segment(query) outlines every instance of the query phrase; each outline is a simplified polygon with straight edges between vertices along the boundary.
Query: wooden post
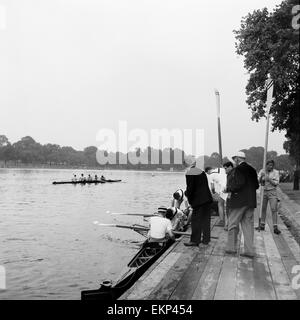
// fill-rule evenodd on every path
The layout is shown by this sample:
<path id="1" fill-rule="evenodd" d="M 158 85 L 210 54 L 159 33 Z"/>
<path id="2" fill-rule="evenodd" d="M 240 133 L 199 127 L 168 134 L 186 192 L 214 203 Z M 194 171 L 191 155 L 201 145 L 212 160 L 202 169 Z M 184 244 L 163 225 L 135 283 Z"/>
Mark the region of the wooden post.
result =
<path id="1" fill-rule="evenodd" d="M 272 105 L 273 99 L 273 82 L 269 74 L 266 84 L 267 89 L 266 116 L 266 124 L 265 145 L 264 149 L 263 166 L 263 171 L 266 176 L 266 164 L 268 145 L 269 130 L 270 114 L 270 110 Z M 260 231 L 263 202 L 264 192 L 264 186 L 261 186 L 260 195 L 260 201 L 259 220 L 258 231 Z"/>
<path id="2" fill-rule="evenodd" d="M 220 109 L 220 95 L 218 90 L 216 89 L 215 88 L 216 102 L 217 109 L 218 127 L 218 138 L 219 148 L 220 164 L 221 169 L 223 165 L 222 147 L 221 132 Z"/>

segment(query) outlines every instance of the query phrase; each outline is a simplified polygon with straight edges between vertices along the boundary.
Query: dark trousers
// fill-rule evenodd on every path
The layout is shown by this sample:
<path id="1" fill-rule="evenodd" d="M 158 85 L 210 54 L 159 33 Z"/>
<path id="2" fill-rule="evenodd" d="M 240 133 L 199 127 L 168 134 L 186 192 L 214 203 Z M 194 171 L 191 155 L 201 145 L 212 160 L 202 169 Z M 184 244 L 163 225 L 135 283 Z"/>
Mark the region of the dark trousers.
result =
<path id="1" fill-rule="evenodd" d="M 299 190 L 299 176 L 296 176 L 295 175 L 294 180 L 293 190 Z"/>
<path id="2" fill-rule="evenodd" d="M 193 210 L 193 211 L 191 219 L 191 227 L 192 231 L 191 238 L 191 242 L 198 244 L 202 242 L 205 243 L 209 243 L 210 241 L 210 208 L 211 210 L 210 204 L 206 204 L 202 206 L 194 209 Z"/>

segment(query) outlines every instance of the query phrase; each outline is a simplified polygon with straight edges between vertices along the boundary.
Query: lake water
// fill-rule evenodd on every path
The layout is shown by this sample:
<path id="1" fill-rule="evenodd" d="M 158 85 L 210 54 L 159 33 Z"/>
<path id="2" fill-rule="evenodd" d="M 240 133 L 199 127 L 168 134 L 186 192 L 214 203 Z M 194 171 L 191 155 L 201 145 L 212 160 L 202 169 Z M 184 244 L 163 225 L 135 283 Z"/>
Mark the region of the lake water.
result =
<path id="1" fill-rule="evenodd" d="M 4 267 L 6 272 L 6 290 L 0 290 L 0 299 L 80 299 L 80 291 L 86 289 L 97 289 L 102 280 L 116 278 L 138 249 L 138 243 L 144 240 L 142 236 L 131 230 L 94 226 L 93 221 L 108 223 L 138 223 L 145 224 L 142 217 L 112 216 L 106 211 L 137 213 L 152 213 L 161 205 L 169 206 L 172 194 L 176 189 L 185 187 L 184 173 L 155 172 L 153 177 L 151 172 L 117 171 L 105 171 L 104 175 L 109 179 L 122 179 L 121 183 L 90 185 L 52 185 L 52 181 L 70 180 L 74 170 L 38 169 L 0 169 L 0 266 Z M 101 172 L 82 170 L 75 173 L 95 174 Z"/>

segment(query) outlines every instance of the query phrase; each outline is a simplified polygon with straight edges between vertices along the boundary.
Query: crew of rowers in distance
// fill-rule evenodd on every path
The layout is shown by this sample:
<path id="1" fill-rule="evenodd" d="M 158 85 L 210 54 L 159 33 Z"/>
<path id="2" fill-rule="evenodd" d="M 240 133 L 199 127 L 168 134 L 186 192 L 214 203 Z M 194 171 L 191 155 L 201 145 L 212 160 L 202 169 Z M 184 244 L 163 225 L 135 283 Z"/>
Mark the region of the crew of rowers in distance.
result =
<path id="1" fill-rule="evenodd" d="M 81 182 L 98 181 L 105 181 L 106 179 L 102 174 L 100 178 L 100 180 L 96 174 L 94 177 L 94 179 L 89 173 L 87 177 L 84 176 L 84 174 L 81 174 L 81 175 L 78 179 L 76 174 L 74 174 L 72 180 L 72 182 Z"/>
<path id="2" fill-rule="evenodd" d="M 163 206 L 158 208 L 155 216 L 151 217 L 149 221 L 150 225 L 148 236 L 149 242 L 163 242 L 170 238 L 174 240 L 175 238 L 173 231 L 184 231 L 186 226 L 189 224 L 191 216 L 192 210 L 190 206 L 182 189 L 178 189 L 173 195 L 171 203 L 171 207 L 167 208 Z M 182 204 L 186 207 L 182 210 L 180 208 Z"/>

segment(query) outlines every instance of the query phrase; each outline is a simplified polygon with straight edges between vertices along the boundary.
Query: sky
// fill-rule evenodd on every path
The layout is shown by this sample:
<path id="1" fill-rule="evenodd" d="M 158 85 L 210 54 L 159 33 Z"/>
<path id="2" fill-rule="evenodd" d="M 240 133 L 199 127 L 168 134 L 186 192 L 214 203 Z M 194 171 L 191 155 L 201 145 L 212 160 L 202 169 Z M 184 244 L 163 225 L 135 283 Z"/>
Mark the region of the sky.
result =
<path id="1" fill-rule="evenodd" d="M 232 31 L 239 28 L 242 17 L 255 10 L 265 7 L 272 9 L 282 1 L 270 0 L 214 0 L 25 0 L 0 0 L 0 134 L 5 134 L 12 143 L 23 137 L 29 135 L 42 144 L 55 143 L 80 150 L 89 145 L 100 146 L 97 137 L 99 130 L 106 128 L 118 133 L 119 121 L 126 121 L 128 130 L 141 129 L 148 133 L 153 129 L 199 129 L 204 131 L 204 153 L 210 154 L 218 149 L 216 104 L 214 90 L 220 91 L 223 155 L 231 156 L 238 150 L 255 146 L 263 146 L 265 137 L 265 121 L 253 122 L 246 101 L 245 87 L 249 76 L 243 66 L 243 58 L 235 54 L 235 39 Z M 269 134 L 269 149 L 283 154 L 284 131 Z"/>

